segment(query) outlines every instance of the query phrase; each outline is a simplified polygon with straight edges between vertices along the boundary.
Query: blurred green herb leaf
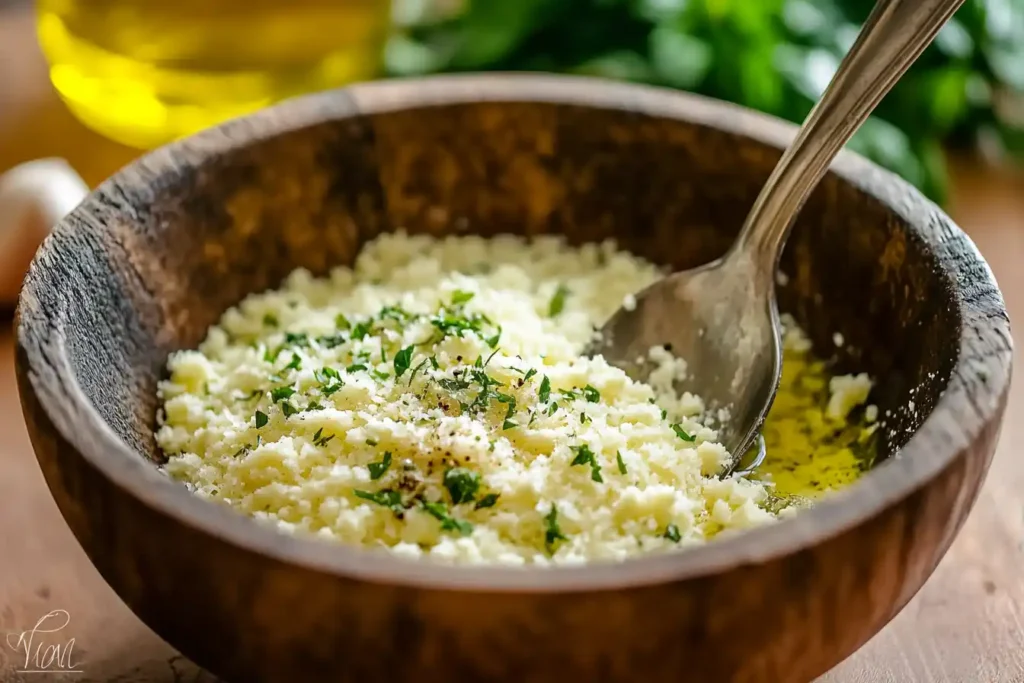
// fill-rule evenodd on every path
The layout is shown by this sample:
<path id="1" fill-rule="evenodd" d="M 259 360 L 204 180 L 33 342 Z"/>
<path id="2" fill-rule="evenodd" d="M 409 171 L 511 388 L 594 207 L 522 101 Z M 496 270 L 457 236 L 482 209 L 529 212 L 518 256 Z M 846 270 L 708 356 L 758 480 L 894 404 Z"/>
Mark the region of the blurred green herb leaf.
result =
<path id="1" fill-rule="evenodd" d="M 675 87 L 730 101 L 799 123 L 810 111 L 875 2 L 870 0 L 488 0 L 432 0 L 446 11 L 412 13 L 427 17 L 420 22 L 404 23 L 387 48 L 386 61 L 389 74 L 402 75 L 474 70 L 533 70 L 567 72 Z M 934 199 L 942 201 L 947 190 L 943 146 L 984 141 L 987 147 L 1022 154 L 1024 126 L 1017 108 L 997 104 L 1024 99 L 1024 0 L 968 0 L 931 46 L 883 102 L 849 146 L 916 185 Z"/>

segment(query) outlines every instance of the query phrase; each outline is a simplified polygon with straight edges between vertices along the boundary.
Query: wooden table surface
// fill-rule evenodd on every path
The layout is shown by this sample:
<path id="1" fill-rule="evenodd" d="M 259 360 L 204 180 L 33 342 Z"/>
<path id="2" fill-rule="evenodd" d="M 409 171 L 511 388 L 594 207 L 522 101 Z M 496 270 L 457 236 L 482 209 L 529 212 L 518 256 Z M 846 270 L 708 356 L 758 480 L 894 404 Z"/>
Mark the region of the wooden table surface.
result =
<path id="1" fill-rule="evenodd" d="M 24 649 L 14 650 L 18 638 L 52 610 L 61 610 L 46 623 L 61 630 L 36 637 L 36 643 L 72 648 L 71 661 L 82 673 L 61 675 L 72 681 L 123 681 L 127 683 L 211 682 L 216 680 L 187 661 L 140 623 L 97 574 L 65 525 L 48 492 L 27 440 L 15 384 L 10 319 L 0 319 L 0 635 L 0 681 L 59 680 L 52 674 L 36 676 L 14 672 L 25 667 Z M 886 629 L 818 683 L 1024 683 L 1024 492 L 1024 378 L 1014 384 L 998 453 L 976 507 L 952 548 L 924 588 Z M 64 156 L 93 185 L 138 154 L 84 130 L 65 110 L 50 89 L 35 43 L 30 14 L 0 1 L 0 172 L 22 161 L 49 155 Z M 1006 297 L 1012 320 L 1024 320 L 1024 175 L 1020 171 L 996 170 L 968 160 L 955 163 L 952 215 L 977 243 L 995 272 Z M 1024 367 L 1022 352 L 1018 345 L 1017 368 Z"/>

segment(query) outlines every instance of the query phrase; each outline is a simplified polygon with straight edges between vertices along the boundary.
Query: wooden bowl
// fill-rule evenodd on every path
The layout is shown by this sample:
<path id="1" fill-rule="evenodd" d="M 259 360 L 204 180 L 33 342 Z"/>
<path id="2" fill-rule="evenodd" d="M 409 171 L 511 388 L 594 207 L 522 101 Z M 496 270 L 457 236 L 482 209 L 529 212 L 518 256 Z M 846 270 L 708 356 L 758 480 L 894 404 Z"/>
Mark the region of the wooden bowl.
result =
<path id="1" fill-rule="evenodd" d="M 19 307 L 17 370 L 26 419 L 44 476 L 64 517 L 100 573 L 143 621 L 199 665 L 238 681 L 531 681 L 809 681 L 846 657 L 890 620 L 923 584 L 945 552 L 976 497 L 993 452 L 1010 382 L 1011 342 L 1006 310 L 992 274 L 968 238 L 938 209 L 905 183 L 854 155 L 841 156 L 803 212 L 783 262 L 789 283 L 779 289 L 783 309 L 792 312 L 839 371 L 864 369 L 878 379 L 874 400 L 882 408 L 884 460 L 860 481 L 795 519 L 689 551 L 612 564 L 557 569 L 455 568 L 279 534 L 221 506 L 196 498 L 156 469 L 162 457 L 154 443 L 155 387 L 170 351 L 196 345 L 222 312 L 249 293 L 275 286 L 298 265 L 319 274 L 353 260 L 361 244 L 383 231 L 565 234 L 574 242 L 616 237 L 626 249 L 681 269 L 722 254 L 794 128 L 726 104 L 657 89 L 559 77 L 490 75 L 375 83 L 298 99 L 156 151 L 109 179 L 66 219 L 40 249 L 26 280 Z M 850 346 L 836 349 L 833 333 L 840 332 Z"/>

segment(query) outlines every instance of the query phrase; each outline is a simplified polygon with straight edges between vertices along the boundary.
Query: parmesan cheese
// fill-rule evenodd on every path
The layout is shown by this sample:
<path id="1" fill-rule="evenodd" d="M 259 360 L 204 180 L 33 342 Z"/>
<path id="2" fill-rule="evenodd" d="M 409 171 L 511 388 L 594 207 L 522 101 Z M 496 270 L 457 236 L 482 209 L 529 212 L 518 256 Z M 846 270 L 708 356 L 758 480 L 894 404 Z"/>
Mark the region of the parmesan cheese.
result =
<path id="1" fill-rule="evenodd" d="M 697 396 L 676 393 L 687 364 L 659 347 L 648 354 L 655 368 L 648 383 L 638 383 L 600 357 L 579 356 L 595 327 L 662 274 L 655 266 L 608 243 L 569 247 L 562 239 L 464 236 L 444 238 L 386 234 L 366 245 L 352 267 L 339 267 L 322 279 L 296 270 L 279 290 L 252 295 L 224 314 L 197 350 L 173 354 L 158 392 L 163 405 L 156 441 L 169 457 L 164 470 L 199 496 L 221 502 L 279 530 L 387 550 L 402 558 L 428 557 L 452 563 L 523 565 L 571 564 L 688 547 L 724 531 L 747 529 L 775 519 L 765 506 L 769 483 L 715 476 L 729 459 Z"/>

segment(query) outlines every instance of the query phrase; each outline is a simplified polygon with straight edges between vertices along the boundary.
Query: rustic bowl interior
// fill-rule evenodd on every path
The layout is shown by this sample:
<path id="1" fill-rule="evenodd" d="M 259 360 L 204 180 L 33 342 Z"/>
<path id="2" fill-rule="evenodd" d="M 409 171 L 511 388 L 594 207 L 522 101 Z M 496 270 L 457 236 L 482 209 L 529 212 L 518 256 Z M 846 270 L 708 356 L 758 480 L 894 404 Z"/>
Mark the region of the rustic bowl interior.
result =
<path id="1" fill-rule="evenodd" d="M 672 268 L 688 268 L 722 255 L 779 155 L 776 149 L 709 126 L 630 112 L 551 103 L 491 102 L 431 106 L 314 124 L 205 158 L 198 166 L 154 176 L 143 188 L 119 188 L 124 204 L 110 206 L 110 236 L 121 247 L 112 251 L 101 233 L 76 243 L 77 267 L 90 269 L 91 290 L 69 300 L 69 319 L 91 322 L 68 327 L 68 353 L 75 375 L 101 416 L 134 450 L 155 462 L 162 460 L 152 437 L 156 408 L 155 389 L 170 351 L 195 346 L 222 312 L 249 293 L 275 286 L 295 267 L 322 274 L 334 265 L 351 263 L 363 243 L 381 232 L 401 228 L 414 233 L 563 233 L 574 243 L 615 237 L 624 248 Z M 928 414 L 946 382 L 957 356 L 958 321 L 951 283 L 938 276 L 934 255 L 885 205 L 833 174 L 825 178 L 800 216 L 781 266 L 789 281 L 779 288 L 780 304 L 810 333 L 818 353 L 835 361 L 836 371 L 866 371 L 879 380 L 873 396 L 884 417 L 882 457 L 900 448 Z M 126 325 L 124 337 L 114 340 L 95 331 Z M 838 349 L 832 339 L 838 331 L 847 343 Z"/>

